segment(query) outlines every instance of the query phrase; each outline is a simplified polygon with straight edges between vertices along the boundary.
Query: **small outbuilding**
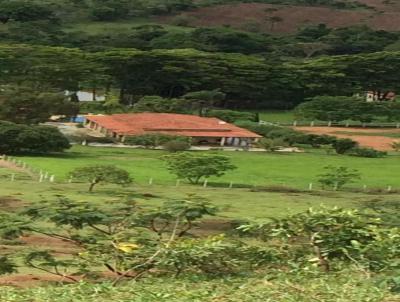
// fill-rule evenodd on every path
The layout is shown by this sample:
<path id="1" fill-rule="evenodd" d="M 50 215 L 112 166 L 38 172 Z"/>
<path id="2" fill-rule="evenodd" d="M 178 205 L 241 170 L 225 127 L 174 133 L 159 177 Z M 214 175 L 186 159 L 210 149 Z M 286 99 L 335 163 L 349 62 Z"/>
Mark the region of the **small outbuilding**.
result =
<path id="1" fill-rule="evenodd" d="M 132 113 L 128 114 L 98 115 L 92 115 L 86 116 L 85 125 L 88 128 L 101 133 L 107 136 L 115 138 L 123 142 L 126 137 L 155 133 L 191 137 L 193 145 L 200 145 L 239 146 L 246 147 L 258 141 L 261 136 L 246 129 L 241 128 L 216 118 L 205 117 L 201 117 L 193 115 L 162 113 Z"/>

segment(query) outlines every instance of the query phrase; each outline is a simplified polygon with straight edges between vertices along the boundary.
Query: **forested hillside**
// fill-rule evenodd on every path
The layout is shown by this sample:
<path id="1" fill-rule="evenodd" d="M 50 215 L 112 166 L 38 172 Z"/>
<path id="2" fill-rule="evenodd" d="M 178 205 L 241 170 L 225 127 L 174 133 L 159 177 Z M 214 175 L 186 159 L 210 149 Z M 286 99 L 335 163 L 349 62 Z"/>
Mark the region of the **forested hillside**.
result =
<path id="1" fill-rule="evenodd" d="M 289 108 L 309 98 L 321 95 L 351 95 L 369 90 L 380 91 L 396 90 L 399 84 L 396 75 L 399 64 L 400 32 L 379 30 L 371 24 L 342 26 L 322 23 L 307 15 L 308 9 L 328 9 L 338 13 L 390 14 L 393 19 L 399 8 L 397 4 L 389 1 L 350 1 L 343 2 L 334 0 L 312 1 L 288 0 L 283 1 L 261 0 L 250 3 L 246 1 L 228 1 L 156 0 L 152 1 L 102 0 L 79 1 L 67 0 L 28 1 L 23 0 L 0 1 L 0 31 L 2 74 L 1 82 L 8 85 L 21 84 L 54 91 L 88 89 L 101 89 L 112 92 L 122 104 L 133 104 L 145 95 L 157 95 L 167 98 L 179 98 L 190 92 L 219 90 L 227 95 L 226 100 L 214 105 L 230 108 Z M 223 14 L 241 23 L 248 18 L 246 7 L 253 6 L 264 15 L 263 24 L 248 24 L 244 27 L 216 23 L 201 22 L 201 18 L 210 18 L 209 12 L 220 7 L 236 9 L 238 15 Z M 278 14 L 282 10 L 294 9 L 309 18 L 308 22 L 299 26 L 291 34 L 280 34 L 275 30 L 286 21 Z M 196 21 L 191 17 L 201 14 Z"/>

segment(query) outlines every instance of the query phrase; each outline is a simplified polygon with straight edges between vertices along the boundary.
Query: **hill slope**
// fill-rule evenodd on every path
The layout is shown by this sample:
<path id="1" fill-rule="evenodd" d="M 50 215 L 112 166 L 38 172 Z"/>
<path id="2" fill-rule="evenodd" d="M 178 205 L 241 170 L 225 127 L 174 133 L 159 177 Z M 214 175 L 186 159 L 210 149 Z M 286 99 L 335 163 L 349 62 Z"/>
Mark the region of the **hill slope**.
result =
<path id="1" fill-rule="evenodd" d="M 256 28 L 261 31 L 267 32 L 284 33 L 290 33 L 295 31 L 300 27 L 307 25 L 324 23 L 331 27 L 342 27 L 354 25 L 367 25 L 372 28 L 392 31 L 396 31 L 400 30 L 400 2 L 396 3 L 382 0 L 359 0 L 359 2 L 368 5 L 372 9 L 352 9 L 345 10 L 326 7 L 310 6 L 277 5 L 257 3 L 243 3 L 219 5 L 201 8 L 186 12 L 181 13 L 178 17 L 185 20 L 188 25 L 197 26 L 217 26 L 226 25 L 247 30 Z M 168 16 L 157 19 L 161 22 L 169 23 L 176 19 L 177 17 Z"/>

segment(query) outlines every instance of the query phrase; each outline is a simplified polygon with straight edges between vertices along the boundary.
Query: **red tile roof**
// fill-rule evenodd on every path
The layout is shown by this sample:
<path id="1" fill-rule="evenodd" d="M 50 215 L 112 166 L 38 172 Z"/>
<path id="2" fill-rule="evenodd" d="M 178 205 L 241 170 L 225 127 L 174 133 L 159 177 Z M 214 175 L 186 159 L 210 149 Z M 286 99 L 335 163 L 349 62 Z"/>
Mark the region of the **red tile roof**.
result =
<path id="1" fill-rule="evenodd" d="M 138 135 L 150 133 L 161 133 L 194 137 L 229 137 L 258 138 L 262 136 L 247 130 L 225 122 L 216 118 L 210 118 L 181 114 L 159 113 L 133 113 L 131 114 L 97 115 L 86 116 L 87 121 L 92 121 L 104 128 L 120 135 Z"/>

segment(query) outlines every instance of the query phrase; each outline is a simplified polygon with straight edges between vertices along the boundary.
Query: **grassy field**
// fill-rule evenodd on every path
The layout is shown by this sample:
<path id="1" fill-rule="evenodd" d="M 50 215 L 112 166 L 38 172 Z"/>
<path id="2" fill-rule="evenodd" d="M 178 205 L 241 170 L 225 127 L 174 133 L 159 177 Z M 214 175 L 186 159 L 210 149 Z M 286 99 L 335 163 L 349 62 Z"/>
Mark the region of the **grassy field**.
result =
<path id="1" fill-rule="evenodd" d="M 321 205 L 347 207 L 358 207 L 365 202 L 376 199 L 377 195 L 345 192 L 319 191 L 316 182 L 325 165 L 341 165 L 361 170 L 362 180 L 352 185 L 359 188 L 365 184 L 371 187 L 385 188 L 389 185 L 395 189 L 400 187 L 400 170 L 395 168 L 398 164 L 399 157 L 393 155 L 386 158 L 376 159 L 359 158 L 346 156 L 328 155 L 322 151 L 302 154 L 274 154 L 262 152 L 224 152 L 223 154 L 230 157 L 238 169 L 229 173 L 220 179 L 214 177 L 208 187 L 190 185 L 183 182 L 177 188 L 175 175 L 170 174 L 161 158 L 165 154 L 163 151 L 135 149 L 75 146 L 63 155 L 43 156 L 25 156 L 20 158 L 33 167 L 56 175 L 56 183 L 40 182 L 20 173 L 16 173 L 14 182 L 11 181 L 12 170 L 0 169 L 0 196 L 9 196 L 27 202 L 39 202 L 44 199 L 54 198 L 58 195 L 64 195 L 76 200 L 84 200 L 96 202 L 111 202 L 123 196 L 129 195 L 142 204 L 152 206 L 157 205 L 166 200 L 186 198 L 191 193 L 209 200 L 220 208 L 222 217 L 238 219 L 243 218 L 260 218 L 281 216 L 302 211 L 310 207 L 317 207 Z M 121 187 L 113 185 L 99 185 L 93 194 L 87 192 L 88 185 L 81 183 L 68 183 L 67 173 L 75 168 L 87 165 L 104 163 L 116 165 L 129 171 L 136 181 L 130 187 Z M 252 188 L 251 185 L 266 186 L 271 185 L 283 185 L 304 190 L 304 192 L 275 191 L 270 188 L 266 191 Z M 228 188 L 230 180 L 236 184 L 250 185 L 248 188 Z M 393 199 L 394 194 L 384 194 L 378 199 L 387 200 Z M 315 190 L 310 192 L 306 190 L 310 182 L 314 183 Z M 149 178 L 153 178 L 153 184 L 149 185 Z"/>
<path id="2" fill-rule="evenodd" d="M 9 197 L 23 201 L 24 203 L 39 202 L 43 200 L 56 199 L 59 195 L 67 196 L 74 200 L 98 203 L 111 203 L 125 196 L 129 196 L 144 206 L 156 206 L 167 200 L 187 198 L 189 194 L 194 194 L 211 202 L 220 209 L 220 217 L 231 219 L 255 219 L 273 217 L 279 217 L 300 212 L 312 207 L 318 207 L 322 205 L 329 207 L 337 206 L 341 207 L 358 208 L 368 201 L 375 200 L 377 196 L 360 193 L 338 192 L 325 192 L 319 191 L 299 193 L 259 192 L 248 189 L 204 188 L 200 186 L 183 185 L 179 187 L 163 185 L 133 185 L 129 187 L 120 187 L 112 185 L 99 185 L 93 193 L 87 193 L 87 184 L 51 183 L 47 182 L 41 183 L 31 180 L 19 180 L 11 182 L 9 178 L 0 180 L 0 198 Z M 382 200 L 389 200 L 397 194 L 378 196 Z M 0 170 L 3 174 L 11 171 Z"/>
<path id="3" fill-rule="evenodd" d="M 218 151 L 231 158 L 237 169 L 220 178 L 210 178 L 210 182 L 216 182 L 223 186 L 228 187 L 229 183 L 260 186 L 271 185 L 282 185 L 302 189 L 306 189 L 311 182 L 316 184 L 319 175 L 324 172 L 324 167 L 329 165 L 338 166 L 344 166 L 359 170 L 363 177 L 352 185 L 359 188 L 365 184 L 370 187 L 387 187 L 400 188 L 400 178 L 399 159 L 399 155 L 391 155 L 385 158 L 372 159 L 330 154 L 323 150 L 317 150 L 304 153 L 289 153 L 281 154 L 261 152 L 226 152 Z M 21 159 L 33 167 L 54 174 L 57 181 L 67 181 L 68 173 L 75 168 L 87 165 L 100 164 L 112 164 L 128 170 L 134 178 L 137 184 L 145 185 L 152 177 L 154 184 L 170 186 L 176 184 L 176 177 L 168 171 L 162 157 L 166 153 L 162 151 L 124 148 L 109 148 L 74 146 L 72 149 L 61 155 L 45 156 L 22 156 Z"/>
<path id="4" fill-rule="evenodd" d="M 141 204 L 153 206 L 169 199 L 186 198 L 188 194 L 195 194 L 209 200 L 222 209 L 222 215 L 231 218 L 260 218 L 270 216 L 280 216 L 305 210 L 310 207 L 317 207 L 323 204 L 329 206 L 357 207 L 364 202 L 376 198 L 376 196 L 360 193 L 316 191 L 308 192 L 280 192 L 260 191 L 250 188 L 228 188 L 230 182 L 237 184 L 264 186 L 269 185 L 281 185 L 306 190 L 311 181 L 318 190 L 316 182 L 319 174 L 323 172 L 323 167 L 327 165 L 341 165 L 361 170 L 362 180 L 353 185 L 359 188 L 365 183 L 370 187 L 379 187 L 384 188 L 390 185 L 395 189 L 400 187 L 400 170 L 396 168 L 399 158 L 393 155 L 386 158 L 376 159 L 359 158 L 346 156 L 328 155 L 322 151 L 302 154 L 274 154 L 263 152 L 222 152 L 229 157 L 238 168 L 221 178 L 213 178 L 208 187 L 189 185 L 183 182 L 177 188 L 175 175 L 170 174 L 161 158 L 165 154 L 164 151 L 136 149 L 75 146 L 63 155 L 41 156 L 24 156 L 20 158 L 36 169 L 40 169 L 56 176 L 56 183 L 40 182 L 20 173 L 16 173 L 14 182 L 11 181 L 12 170 L 0 169 L 0 196 L 10 196 L 28 202 L 38 202 L 43 199 L 54 198 L 58 195 L 65 195 L 73 199 L 97 202 L 109 202 L 126 195 L 132 196 Z M 94 164 L 106 164 L 116 165 L 129 171 L 136 180 L 132 186 L 123 188 L 112 185 L 100 185 L 92 195 L 87 192 L 88 184 L 78 183 L 68 183 L 68 172 L 77 167 Z M 390 199 L 394 195 L 384 195 L 379 198 Z M 149 178 L 153 178 L 153 184 L 149 185 Z M 143 197 L 152 194 L 153 198 Z"/>
<path id="5" fill-rule="evenodd" d="M 400 193 L 380 194 L 355 193 L 347 191 L 293 191 L 279 192 L 263 191 L 257 188 L 202 187 L 183 183 L 176 188 L 175 176 L 170 175 L 161 159 L 163 151 L 75 146 L 63 155 L 43 156 L 23 156 L 19 158 L 37 169 L 56 174 L 56 182 L 40 182 L 34 177 L 10 169 L 0 168 L 0 208 L 4 211 L 17 211 L 30 204 L 34 204 L 64 196 L 76 201 L 87 201 L 95 204 L 111 206 L 122 198 L 129 198 L 137 202 L 140 206 L 152 208 L 172 199 L 184 199 L 193 194 L 209 201 L 220 209 L 216 217 L 207 216 L 204 221 L 195 226 L 192 233 L 199 235 L 219 234 L 232 228 L 231 220 L 262 220 L 282 217 L 304 211 L 309 208 L 327 207 L 362 208 L 369 202 L 397 200 Z M 397 301 L 383 299 L 391 296 L 383 285 L 380 289 L 374 282 L 365 283 L 363 274 L 358 273 L 353 276 L 349 273 L 317 275 L 281 274 L 256 270 L 251 274 L 246 273 L 234 279 L 211 279 L 194 277 L 193 283 L 190 279 L 147 279 L 142 281 L 114 287 L 106 283 L 89 284 L 82 282 L 75 285 L 54 286 L 38 287 L 39 282 L 45 282 L 49 276 L 30 268 L 22 267 L 17 274 L 0 277 L 0 284 L 16 285 L 24 289 L 5 288 L 0 294 L 0 301 L 110 301 L 215 301 L 214 293 L 228 298 L 222 301 L 269 301 L 308 302 L 310 296 L 319 296 L 318 301 L 336 302 L 359 301 Z M 324 165 L 331 164 L 357 167 L 372 184 L 398 183 L 400 171 L 395 168 L 398 163 L 398 155 L 382 159 L 366 159 L 326 154 L 322 151 L 302 154 L 273 154 L 262 152 L 223 152 L 238 166 L 237 170 L 214 182 L 227 184 L 229 180 L 249 184 L 290 184 L 303 188 L 309 179 L 314 179 Z M 126 169 L 135 177 L 136 183 L 126 187 L 106 184 L 97 186 L 93 193 L 88 193 L 88 183 L 68 183 L 67 173 L 76 167 L 101 163 L 114 164 Z M 12 246 L 13 251 L 21 253 L 43 248 L 43 239 L 32 237 L 29 244 Z M 46 247 L 58 253 L 65 253 L 64 242 L 46 241 Z M 154 184 L 150 185 L 147 180 L 150 176 L 154 178 Z M 177 296 L 177 287 L 182 293 Z"/>

